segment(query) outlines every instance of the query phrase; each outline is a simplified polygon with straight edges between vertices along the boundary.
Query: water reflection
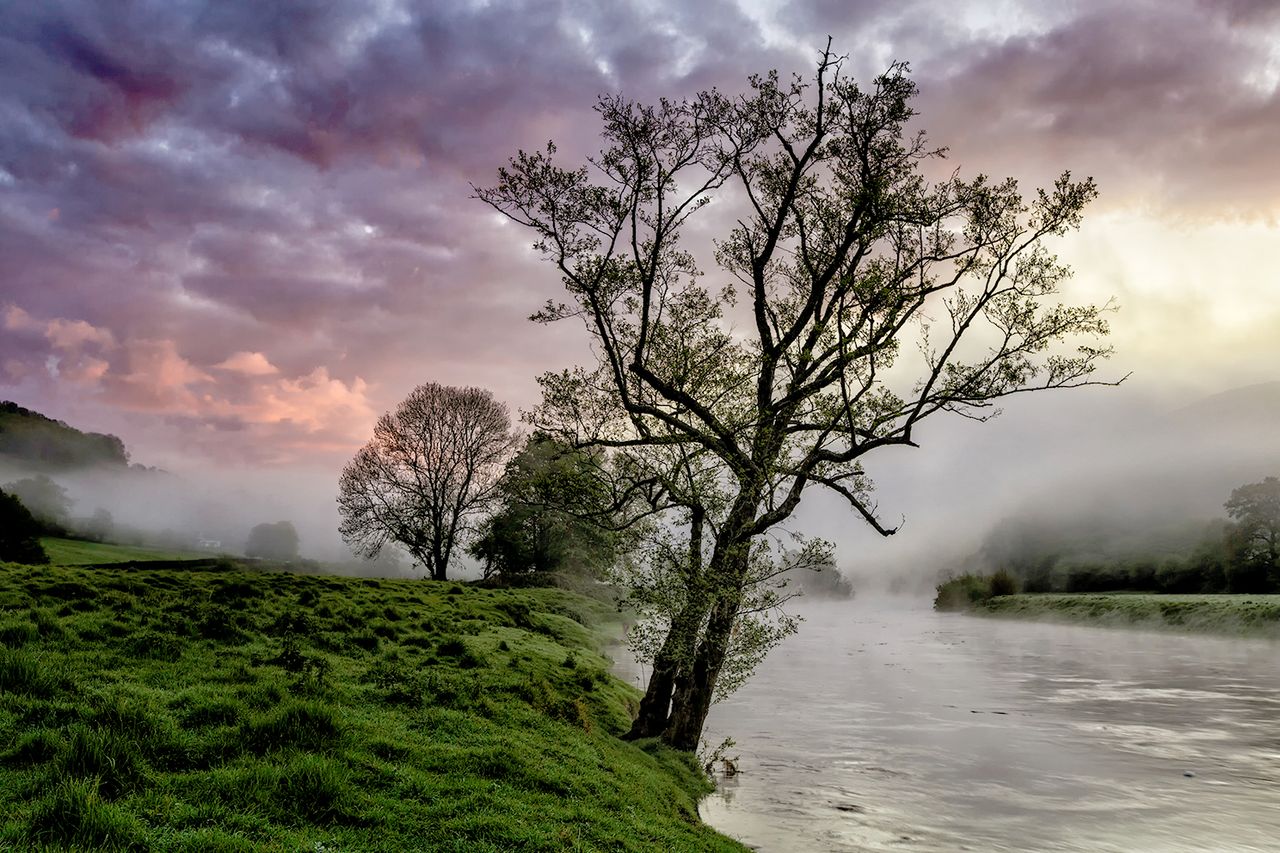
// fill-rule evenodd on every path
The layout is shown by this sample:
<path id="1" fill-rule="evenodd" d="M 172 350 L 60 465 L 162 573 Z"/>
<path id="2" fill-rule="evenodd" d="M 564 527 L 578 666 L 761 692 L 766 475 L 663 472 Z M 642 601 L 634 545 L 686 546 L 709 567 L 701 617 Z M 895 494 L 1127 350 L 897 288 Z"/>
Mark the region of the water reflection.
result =
<path id="1" fill-rule="evenodd" d="M 924 604 L 885 601 L 808 605 L 802 631 L 773 654 L 753 681 L 712 712 L 706 739 L 735 738 L 743 773 L 725 781 L 701 809 L 707 822 L 761 850 L 772 851 L 1248 851 L 1280 851 L 1280 643 L 1072 627 L 935 614 Z"/>

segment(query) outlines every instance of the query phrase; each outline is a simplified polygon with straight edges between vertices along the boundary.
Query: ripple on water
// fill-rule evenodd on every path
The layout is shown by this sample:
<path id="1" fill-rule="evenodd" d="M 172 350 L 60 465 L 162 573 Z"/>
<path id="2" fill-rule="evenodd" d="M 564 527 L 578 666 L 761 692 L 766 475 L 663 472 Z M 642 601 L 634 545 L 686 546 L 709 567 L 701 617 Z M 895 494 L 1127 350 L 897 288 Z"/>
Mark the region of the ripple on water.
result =
<path id="1" fill-rule="evenodd" d="M 890 618 L 864 602 L 851 609 L 825 605 L 806 608 L 804 628 L 765 663 L 759 675 L 729 701 L 713 709 L 707 740 L 733 735 L 743 756 L 742 771 L 702 805 L 706 821 L 764 851 L 1089 851 L 1093 853 L 1225 853 L 1280 850 L 1280 668 L 1274 664 L 1280 645 L 975 619 L 898 606 Z"/>

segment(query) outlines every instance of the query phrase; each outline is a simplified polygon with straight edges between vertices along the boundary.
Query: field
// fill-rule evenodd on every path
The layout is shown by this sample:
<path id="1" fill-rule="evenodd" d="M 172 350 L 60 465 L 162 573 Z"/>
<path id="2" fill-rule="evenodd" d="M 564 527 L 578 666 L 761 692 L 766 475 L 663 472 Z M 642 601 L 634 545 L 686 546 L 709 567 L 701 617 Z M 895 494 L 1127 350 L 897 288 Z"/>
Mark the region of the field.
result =
<path id="1" fill-rule="evenodd" d="M 1044 593 L 998 596 L 976 605 L 972 612 L 983 615 L 1023 618 L 1247 636 L 1280 637 L 1280 595 L 1214 594 L 1182 595 L 1170 594 L 1088 593 L 1068 594 Z"/>
<path id="2" fill-rule="evenodd" d="M 534 851 L 745 850 L 699 823 L 695 803 L 711 786 L 689 757 L 652 744 L 620 741 L 638 694 L 607 672 L 608 661 L 597 653 L 605 623 L 617 617 L 610 604 L 556 589 L 488 590 L 455 584 L 211 571 L 0 566 L 0 850 L 273 851 Z"/>
<path id="3" fill-rule="evenodd" d="M 44 537 L 40 540 L 52 564 L 66 566 L 133 562 L 207 559 L 215 555 L 207 553 L 175 551 L 117 545 L 51 537 Z"/>

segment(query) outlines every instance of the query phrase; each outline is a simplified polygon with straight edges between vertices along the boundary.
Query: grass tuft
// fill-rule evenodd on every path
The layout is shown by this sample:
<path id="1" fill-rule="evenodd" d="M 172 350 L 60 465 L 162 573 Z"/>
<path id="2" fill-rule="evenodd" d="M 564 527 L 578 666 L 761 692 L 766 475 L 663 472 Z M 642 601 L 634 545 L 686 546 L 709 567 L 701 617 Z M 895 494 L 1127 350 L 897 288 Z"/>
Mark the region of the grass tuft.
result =
<path id="1" fill-rule="evenodd" d="M 62 849 L 129 851 L 144 851 L 150 849 L 143 837 L 142 828 L 137 820 L 123 809 L 103 800 L 93 780 L 64 779 L 57 783 L 37 806 L 28 828 L 28 836 L 36 844 Z"/>
<path id="2" fill-rule="evenodd" d="M 290 701 L 268 713 L 249 720 L 241 728 L 241 735 L 246 746 L 251 750 L 260 754 L 286 748 L 317 750 L 333 747 L 340 737 L 341 733 L 333 711 L 321 704 L 304 701 Z"/>

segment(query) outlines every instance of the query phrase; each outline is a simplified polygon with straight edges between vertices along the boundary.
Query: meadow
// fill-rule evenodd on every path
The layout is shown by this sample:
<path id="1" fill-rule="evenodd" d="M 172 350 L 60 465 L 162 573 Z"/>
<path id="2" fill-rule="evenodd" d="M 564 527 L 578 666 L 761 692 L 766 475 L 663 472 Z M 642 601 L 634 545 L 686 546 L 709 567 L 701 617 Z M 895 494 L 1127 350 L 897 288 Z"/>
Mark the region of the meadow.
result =
<path id="1" fill-rule="evenodd" d="M 596 651 L 616 632 L 618 615 L 609 602 L 557 589 L 488 589 L 460 584 L 219 571 L 0 566 L 0 850 L 249 851 L 536 851 L 745 850 L 699 823 L 695 804 L 712 786 L 691 757 L 650 742 L 621 741 L 639 694 L 608 673 L 608 660 Z"/>
<path id="2" fill-rule="evenodd" d="M 63 566 L 158 561 L 173 561 L 208 558 L 213 555 L 182 551 L 129 546 L 55 537 L 41 537 L 40 542 L 52 564 Z"/>

